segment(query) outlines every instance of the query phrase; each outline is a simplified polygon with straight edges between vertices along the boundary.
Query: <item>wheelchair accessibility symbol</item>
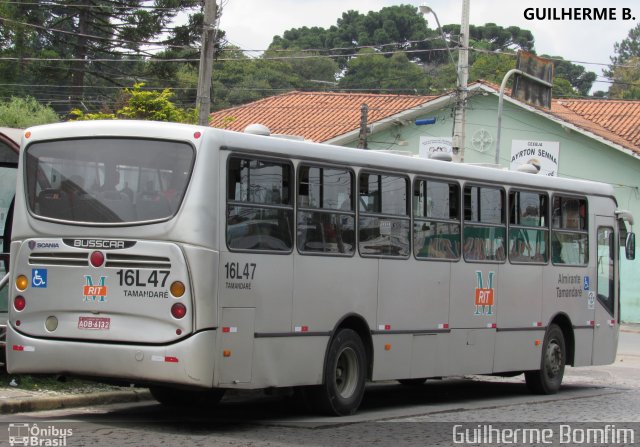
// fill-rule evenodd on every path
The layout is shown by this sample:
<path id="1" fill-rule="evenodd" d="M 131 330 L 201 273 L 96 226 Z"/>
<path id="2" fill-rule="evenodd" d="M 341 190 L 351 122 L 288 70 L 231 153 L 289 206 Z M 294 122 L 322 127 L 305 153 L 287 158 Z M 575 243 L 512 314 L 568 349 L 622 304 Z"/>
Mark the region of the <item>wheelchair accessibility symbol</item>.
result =
<path id="1" fill-rule="evenodd" d="M 47 288 L 47 269 L 32 269 L 32 278 L 31 283 L 32 287 L 37 288 Z"/>

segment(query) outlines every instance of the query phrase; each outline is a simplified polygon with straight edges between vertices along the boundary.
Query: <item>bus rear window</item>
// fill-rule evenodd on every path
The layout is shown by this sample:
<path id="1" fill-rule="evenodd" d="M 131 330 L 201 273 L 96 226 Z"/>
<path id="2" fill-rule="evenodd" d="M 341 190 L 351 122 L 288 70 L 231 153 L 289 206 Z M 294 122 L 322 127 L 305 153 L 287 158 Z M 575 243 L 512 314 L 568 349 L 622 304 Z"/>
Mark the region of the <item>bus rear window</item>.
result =
<path id="1" fill-rule="evenodd" d="M 194 160 L 194 150 L 189 144 L 177 142 L 141 139 L 94 138 L 40 142 L 32 144 L 26 149 L 26 170 L 28 203 L 31 211 L 37 216 L 74 222 L 103 223 L 122 223 L 155 220 L 169 218 L 175 214 L 183 199 Z"/>

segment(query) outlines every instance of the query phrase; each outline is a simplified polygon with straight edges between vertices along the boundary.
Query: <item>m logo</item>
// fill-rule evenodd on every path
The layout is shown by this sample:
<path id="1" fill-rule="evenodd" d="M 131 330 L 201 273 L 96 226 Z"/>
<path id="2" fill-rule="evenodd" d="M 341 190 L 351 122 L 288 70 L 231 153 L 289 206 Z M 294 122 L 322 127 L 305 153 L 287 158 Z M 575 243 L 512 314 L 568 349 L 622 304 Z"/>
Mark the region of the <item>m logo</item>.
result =
<path id="1" fill-rule="evenodd" d="M 493 315 L 494 298 L 495 292 L 493 287 L 493 283 L 495 272 L 491 271 L 488 275 L 488 287 L 485 287 L 483 275 L 482 271 L 476 271 L 477 286 L 475 290 L 475 307 L 476 307 L 474 315 Z"/>
<path id="2" fill-rule="evenodd" d="M 94 284 L 93 278 L 89 275 L 85 275 L 85 285 L 83 289 L 84 302 L 95 302 L 96 300 L 99 302 L 105 302 L 107 295 L 107 288 L 105 284 L 107 277 L 105 276 L 100 276 L 98 284 Z"/>

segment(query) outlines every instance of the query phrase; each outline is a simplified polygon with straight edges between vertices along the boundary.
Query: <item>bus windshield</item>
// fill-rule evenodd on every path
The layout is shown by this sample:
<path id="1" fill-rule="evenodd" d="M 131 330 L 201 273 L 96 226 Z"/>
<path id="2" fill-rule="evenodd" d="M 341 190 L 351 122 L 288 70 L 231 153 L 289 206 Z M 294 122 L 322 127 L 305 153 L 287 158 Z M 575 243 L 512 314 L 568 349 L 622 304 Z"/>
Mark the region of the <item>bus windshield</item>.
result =
<path id="1" fill-rule="evenodd" d="M 123 223 L 165 219 L 175 215 L 184 196 L 194 159 L 194 149 L 188 143 L 146 139 L 92 138 L 38 142 L 31 145 L 26 149 L 27 198 L 31 212 L 40 217 L 75 222 L 100 223 Z"/>

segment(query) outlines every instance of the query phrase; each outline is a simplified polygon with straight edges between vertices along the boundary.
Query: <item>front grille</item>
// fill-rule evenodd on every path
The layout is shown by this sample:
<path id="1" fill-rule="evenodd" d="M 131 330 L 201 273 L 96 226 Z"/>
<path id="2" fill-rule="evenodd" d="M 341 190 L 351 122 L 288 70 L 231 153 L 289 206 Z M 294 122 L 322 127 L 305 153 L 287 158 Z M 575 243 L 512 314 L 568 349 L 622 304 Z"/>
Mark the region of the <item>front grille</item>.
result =
<path id="1" fill-rule="evenodd" d="M 106 267 L 141 269 L 171 269 L 171 262 L 169 258 L 165 257 L 150 256 L 113 253 L 107 253 Z"/>
<path id="2" fill-rule="evenodd" d="M 34 252 L 29 257 L 29 264 L 34 265 L 68 266 L 81 266 L 83 267 L 88 265 L 88 253 L 84 252 L 72 252 L 63 253 L 57 252 Z"/>

